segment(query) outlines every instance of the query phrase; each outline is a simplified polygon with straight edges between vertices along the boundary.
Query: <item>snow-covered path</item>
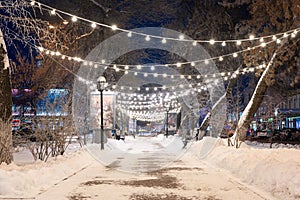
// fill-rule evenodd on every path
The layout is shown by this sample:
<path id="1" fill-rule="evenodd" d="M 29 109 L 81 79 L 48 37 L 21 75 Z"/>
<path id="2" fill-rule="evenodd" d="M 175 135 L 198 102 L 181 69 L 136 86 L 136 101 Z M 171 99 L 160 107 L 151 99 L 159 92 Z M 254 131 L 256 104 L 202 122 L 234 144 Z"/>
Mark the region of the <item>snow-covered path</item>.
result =
<path id="1" fill-rule="evenodd" d="M 107 146 L 105 150 L 97 152 L 98 146 L 91 146 L 89 150 L 91 154 L 95 159 L 79 170 L 65 179 L 60 181 L 36 195 L 35 199 L 109 199 L 113 200 L 132 199 L 184 199 L 223 199 L 247 199 L 251 200 L 270 199 L 275 199 L 274 197 L 255 188 L 245 185 L 225 171 L 214 168 L 196 158 L 191 152 L 187 152 L 179 158 L 177 152 L 172 154 L 166 145 L 164 149 L 164 142 L 159 142 L 156 140 L 141 139 L 138 143 L 133 145 L 132 141 L 116 150 L 118 154 Z M 100 160 L 108 163 L 105 167 Z M 176 157 L 177 159 L 173 160 L 171 164 L 166 164 Z M 175 143 L 182 149 L 181 143 Z M 160 165 L 167 165 L 167 166 L 161 169 Z M 110 160 L 104 156 L 105 154 Z M 172 149 L 174 150 L 174 144 Z"/>
<path id="2" fill-rule="evenodd" d="M 226 140 L 208 137 L 198 142 L 192 142 L 185 146 L 180 138 L 172 137 L 167 138 L 158 136 L 153 138 L 132 138 L 128 137 L 125 141 L 109 140 L 104 150 L 100 150 L 100 145 L 91 144 L 80 149 L 78 144 L 71 144 L 65 155 L 52 158 L 47 162 L 38 161 L 34 162 L 27 149 L 20 148 L 14 155 L 14 163 L 8 165 L 0 164 L 0 199 L 107 199 L 111 200 L 118 199 L 176 199 L 226 199 L 285 199 L 289 200 L 300 199 L 300 161 L 299 146 L 288 146 L 276 145 L 271 149 L 255 144 L 244 144 L 238 149 L 228 147 Z"/>

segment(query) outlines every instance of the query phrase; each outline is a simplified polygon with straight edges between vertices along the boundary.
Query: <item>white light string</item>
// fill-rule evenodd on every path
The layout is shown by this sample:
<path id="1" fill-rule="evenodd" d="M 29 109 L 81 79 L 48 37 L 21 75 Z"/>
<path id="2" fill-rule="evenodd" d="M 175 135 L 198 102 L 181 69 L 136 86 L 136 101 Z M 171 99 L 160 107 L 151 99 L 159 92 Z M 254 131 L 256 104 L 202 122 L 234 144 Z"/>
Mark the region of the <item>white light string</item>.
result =
<path id="1" fill-rule="evenodd" d="M 259 37 L 254 36 L 253 34 L 249 35 L 249 38 L 236 39 L 222 40 L 208 39 L 210 40 L 200 40 L 186 39 L 183 34 L 179 35 L 178 38 L 168 37 L 163 37 L 163 36 L 147 34 L 139 32 L 129 30 L 121 28 L 119 28 L 115 25 L 110 25 L 90 20 L 61 10 L 50 6 L 39 2 L 34 0 L 32 0 L 30 3 L 31 6 L 36 6 L 40 9 L 44 9 L 50 12 L 51 15 L 54 15 L 63 14 L 70 17 L 71 21 L 75 22 L 79 20 L 90 23 L 92 28 L 96 28 L 98 26 L 109 28 L 115 31 L 116 30 L 120 31 L 125 32 L 127 33 L 128 37 L 132 37 L 134 35 L 138 35 L 144 37 L 145 37 L 145 41 L 148 41 L 152 39 L 157 39 L 161 40 L 162 43 L 167 43 L 168 40 L 176 41 L 189 42 L 194 45 L 198 43 L 208 43 L 212 45 L 216 43 L 218 43 L 222 45 L 222 46 L 226 46 L 226 43 L 236 43 L 238 46 L 242 44 L 242 42 L 253 41 L 258 40 L 260 41 L 266 39 L 271 38 L 276 40 L 277 37 L 281 35 L 285 35 L 290 34 L 295 35 L 299 31 L 299 27 L 288 31 Z"/>
<path id="2" fill-rule="evenodd" d="M 242 53 L 248 51 L 256 49 L 256 48 L 265 47 L 269 44 L 274 42 L 281 43 L 281 40 L 290 36 L 293 38 L 292 33 L 291 35 L 283 36 L 272 40 L 267 42 L 263 42 L 259 45 L 245 49 L 232 53 L 214 57 L 208 59 L 204 59 L 186 62 L 182 62 L 162 64 L 157 64 L 149 66 L 141 65 L 135 65 L 117 64 L 109 65 L 105 59 L 101 60 L 101 62 L 96 62 L 82 59 L 78 57 L 73 57 L 59 53 L 61 52 L 48 50 L 42 47 L 36 47 L 40 52 L 44 52 L 47 55 L 56 56 L 64 60 L 66 59 L 70 61 L 74 61 L 82 63 L 84 66 L 88 66 L 96 68 L 100 67 L 104 67 L 105 69 L 109 67 L 113 69 L 117 72 L 122 72 L 126 74 L 133 72 L 135 76 L 141 74 L 145 76 L 151 75 L 155 77 L 161 76 L 166 77 L 171 77 L 179 78 L 183 76 L 188 79 L 196 78 L 200 78 L 199 75 L 192 74 L 190 75 L 176 75 L 160 74 L 155 72 L 155 68 L 163 66 L 174 67 L 179 68 L 185 65 L 190 65 L 193 67 L 198 63 L 203 63 L 206 65 L 215 60 L 222 62 L 225 57 L 231 56 L 235 58 Z M 149 72 L 145 73 L 140 71 L 143 67 L 149 67 L 154 72 Z"/>

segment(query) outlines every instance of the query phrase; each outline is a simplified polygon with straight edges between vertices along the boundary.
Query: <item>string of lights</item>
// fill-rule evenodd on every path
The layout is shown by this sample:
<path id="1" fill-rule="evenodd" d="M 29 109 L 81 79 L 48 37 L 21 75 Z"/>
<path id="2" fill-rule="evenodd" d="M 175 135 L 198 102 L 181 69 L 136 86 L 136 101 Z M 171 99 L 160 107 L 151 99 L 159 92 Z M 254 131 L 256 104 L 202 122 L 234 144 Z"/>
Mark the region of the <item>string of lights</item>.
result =
<path id="1" fill-rule="evenodd" d="M 264 40 L 267 39 L 272 38 L 272 40 L 277 40 L 277 36 L 282 36 L 287 37 L 290 33 L 292 37 L 295 37 L 299 30 L 299 27 L 294 29 L 289 30 L 287 31 L 274 34 L 257 37 L 253 34 L 249 35 L 249 38 L 234 39 L 222 40 L 208 39 L 210 40 L 200 40 L 186 39 L 183 34 L 179 35 L 178 38 L 166 37 L 161 36 L 157 35 L 152 35 L 134 31 L 129 30 L 117 27 L 117 25 L 110 25 L 90 20 L 58 9 L 37 1 L 33 0 L 31 0 L 30 3 L 31 6 L 36 6 L 40 9 L 43 9 L 49 11 L 51 15 L 62 17 L 59 15 L 65 15 L 69 17 L 71 21 L 75 23 L 79 20 L 86 22 L 90 24 L 92 28 L 96 28 L 98 26 L 109 28 L 114 31 L 119 31 L 126 32 L 128 36 L 129 37 L 133 37 L 131 36 L 136 35 L 141 36 L 145 38 L 145 41 L 149 41 L 152 39 L 157 39 L 161 40 L 162 43 L 167 43 L 168 40 L 176 41 L 189 42 L 193 45 L 195 45 L 198 43 L 208 43 L 212 45 L 216 44 L 217 43 L 221 44 L 221 46 L 226 46 L 227 43 L 235 43 L 239 46 L 244 42 L 257 40 L 263 43 Z"/>

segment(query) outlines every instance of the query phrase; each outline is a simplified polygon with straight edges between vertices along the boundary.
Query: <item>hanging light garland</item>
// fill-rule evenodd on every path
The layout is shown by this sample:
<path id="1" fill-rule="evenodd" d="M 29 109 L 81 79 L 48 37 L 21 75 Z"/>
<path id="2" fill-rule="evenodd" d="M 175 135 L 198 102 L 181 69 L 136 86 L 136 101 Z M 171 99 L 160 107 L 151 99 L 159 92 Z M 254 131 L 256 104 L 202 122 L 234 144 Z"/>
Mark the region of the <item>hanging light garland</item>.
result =
<path id="1" fill-rule="evenodd" d="M 221 46 L 226 46 L 227 43 L 236 43 L 236 45 L 240 46 L 243 42 L 252 41 L 257 41 L 255 40 L 262 42 L 262 45 L 264 45 L 263 41 L 266 39 L 272 38 L 273 40 L 279 36 L 284 35 L 290 35 L 293 37 L 295 37 L 299 30 L 299 27 L 288 31 L 275 34 L 258 37 L 254 36 L 253 34 L 249 35 L 249 38 L 236 39 L 222 40 L 208 39 L 210 40 L 200 40 L 186 39 L 183 34 L 180 34 L 177 38 L 173 37 L 163 37 L 163 36 L 147 34 L 130 30 L 125 29 L 117 27 L 116 25 L 110 25 L 93 21 L 85 18 L 81 17 L 75 15 L 58 9 L 37 1 L 33 0 L 32 0 L 29 5 L 32 6 L 36 6 L 40 9 L 43 9 L 49 11 L 51 15 L 56 15 L 60 17 L 61 14 L 68 16 L 69 16 L 72 22 L 76 22 L 78 20 L 84 21 L 85 22 L 90 23 L 92 28 L 96 28 L 98 26 L 109 28 L 114 31 L 118 30 L 119 31 L 126 32 L 128 36 L 128 37 L 132 37 L 134 35 L 141 36 L 145 38 L 145 41 L 149 41 L 152 39 L 157 39 L 161 40 L 162 43 L 167 43 L 168 40 L 173 41 L 189 42 L 190 43 L 195 46 L 198 43 L 208 43 L 212 45 L 217 44 L 221 44 Z"/>

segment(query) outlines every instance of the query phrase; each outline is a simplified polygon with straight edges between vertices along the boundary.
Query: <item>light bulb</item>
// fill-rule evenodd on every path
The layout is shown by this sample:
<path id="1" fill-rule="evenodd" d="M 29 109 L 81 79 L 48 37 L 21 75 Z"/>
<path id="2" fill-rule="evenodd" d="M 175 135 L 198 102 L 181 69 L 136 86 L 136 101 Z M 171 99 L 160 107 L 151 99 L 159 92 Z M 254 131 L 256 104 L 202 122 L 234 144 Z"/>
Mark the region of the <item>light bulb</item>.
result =
<path id="1" fill-rule="evenodd" d="M 219 61 L 223 61 L 223 57 L 221 55 L 219 58 Z"/>
<path id="2" fill-rule="evenodd" d="M 249 40 L 254 40 L 255 36 L 254 35 L 250 35 L 249 38 Z"/>
<path id="3" fill-rule="evenodd" d="M 226 46 L 226 42 L 224 40 L 222 43 L 222 46 Z"/>
<path id="4" fill-rule="evenodd" d="M 208 42 L 212 45 L 215 44 L 215 40 L 213 39 L 212 39 Z"/>
<path id="5" fill-rule="evenodd" d="M 167 42 L 165 38 L 163 38 L 162 41 L 162 43 L 166 44 L 165 43 Z"/>
<path id="6" fill-rule="evenodd" d="M 97 26 L 95 22 L 94 21 L 91 25 L 92 28 L 96 28 L 96 26 Z"/>
<path id="7" fill-rule="evenodd" d="M 51 15 L 55 15 L 56 14 L 56 10 L 54 8 L 50 13 Z"/>
<path id="8" fill-rule="evenodd" d="M 150 41 L 150 36 L 148 34 L 145 38 L 146 41 Z"/>
<path id="9" fill-rule="evenodd" d="M 233 53 L 233 57 L 237 57 L 238 56 L 237 53 Z"/>
<path id="10" fill-rule="evenodd" d="M 111 28 L 113 31 L 117 30 L 117 26 L 116 25 L 112 25 Z"/>
<path id="11" fill-rule="evenodd" d="M 237 45 L 241 45 L 241 41 L 239 40 L 237 40 L 236 43 Z"/>
<path id="12" fill-rule="evenodd" d="M 72 16 L 71 20 L 73 21 L 71 22 L 76 22 L 77 21 L 77 17 L 76 16 Z"/>
<path id="13" fill-rule="evenodd" d="M 182 33 L 179 37 L 180 40 L 183 40 L 184 39 L 184 35 Z"/>
<path id="14" fill-rule="evenodd" d="M 132 32 L 128 32 L 127 36 L 130 37 L 132 37 Z"/>

